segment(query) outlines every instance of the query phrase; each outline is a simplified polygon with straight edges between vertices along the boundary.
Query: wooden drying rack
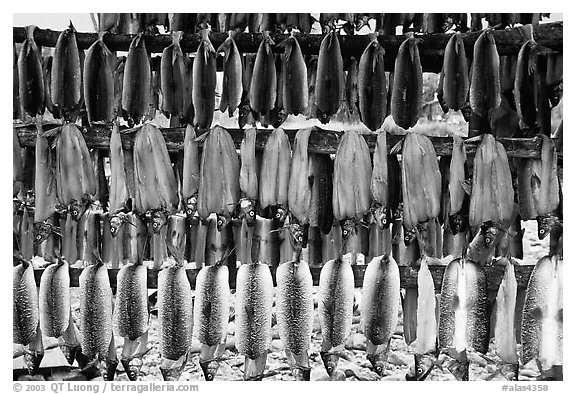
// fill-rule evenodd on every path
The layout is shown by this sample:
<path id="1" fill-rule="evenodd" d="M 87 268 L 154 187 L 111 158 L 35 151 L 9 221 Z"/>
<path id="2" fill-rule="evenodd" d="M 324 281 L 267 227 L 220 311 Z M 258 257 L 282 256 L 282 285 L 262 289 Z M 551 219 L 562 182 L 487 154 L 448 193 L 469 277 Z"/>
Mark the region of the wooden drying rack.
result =
<path id="1" fill-rule="evenodd" d="M 417 35 L 422 41 L 419 46 L 423 71 L 438 73 L 441 69 L 445 47 L 450 35 L 440 34 Z M 532 138 L 497 138 L 503 145 L 509 157 L 536 158 L 540 157 L 542 139 L 537 136 Z M 313 127 L 309 140 L 308 151 L 316 153 L 335 154 L 342 132 Z M 563 22 L 553 22 L 534 26 L 534 38 L 540 45 L 562 52 L 563 48 Z M 499 55 L 515 55 L 527 38 L 521 27 L 493 31 Z M 107 151 L 109 146 L 111 127 L 96 125 L 82 131 L 89 148 Z M 360 56 L 369 41 L 368 35 L 338 36 L 343 56 Z M 387 71 L 393 70 L 395 57 L 404 36 L 379 36 L 378 40 L 385 50 L 385 67 Z M 184 127 L 161 129 L 169 152 L 175 152 L 183 150 Z M 241 53 L 256 53 L 263 34 L 239 33 L 234 39 Z M 15 122 L 14 126 L 22 147 L 34 147 L 36 138 L 36 125 Z M 299 34 L 297 37 L 304 55 L 314 55 L 318 53 L 323 34 Z M 145 35 L 147 50 L 151 53 L 159 53 L 172 42 L 171 35 Z M 105 36 L 106 45 L 113 51 L 127 51 L 134 35 L 123 35 L 109 34 Z M 60 32 L 47 29 L 35 29 L 34 36 L 36 43 L 41 46 L 55 47 Z M 488 289 L 495 292 L 498 288 L 504 272 L 503 266 L 485 266 Z M 411 267 L 400 266 L 401 288 L 417 288 L 417 271 Z M 452 137 L 430 137 L 438 156 L 450 156 L 452 149 Z M 519 289 L 525 289 L 534 265 L 516 265 L 515 271 Z M 196 51 L 201 39 L 201 34 L 185 34 L 181 42 L 183 51 L 189 53 Z M 76 35 L 79 49 L 87 49 L 98 37 L 97 33 L 78 33 Z M 436 290 L 440 289 L 445 266 L 429 266 Z M 462 33 L 466 52 L 471 56 L 474 43 L 481 32 Z M 362 287 L 365 265 L 352 265 L 356 287 Z M 262 130 L 257 132 L 256 149 L 263 149 L 271 130 Z M 26 39 L 25 27 L 13 27 L 13 42 L 20 43 Z M 211 33 L 210 39 L 215 48 L 228 37 L 228 33 Z M 238 148 L 243 137 L 243 129 L 227 129 Z M 124 147 L 131 150 L 135 133 L 126 132 L 121 136 Z M 148 269 L 148 288 L 156 288 L 158 270 Z M 71 286 L 77 287 L 81 268 L 70 268 Z M 479 141 L 465 141 L 466 153 L 472 156 L 475 152 Z M 193 289 L 199 269 L 186 269 L 187 275 Z M 364 134 L 370 150 L 374 150 L 377 134 Z M 310 267 L 314 285 L 318 285 L 321 267 Z M 118 269 L 108 269 L 111 286 L 115 288 Z M 401 139 L 402 135 L 389 135 L 387 143 L 389 149 Z M 555 140 L 560 166 L 563 158 L 562 142 Z M 289 36 L 284 34 L 276 34 L 271 37 L 278 44 Z M 235 288 L 236 272 L 231 269 L 229 281 L 231 288 Z M 297 130 L 285 130 L 292 144 Z M 39 283 L 43 269 L 35 269 L 35 279 Z M 56 123 L 44 123 L 44 130 L 60 126 Z M 273 51 L 279 53 L 284 50 L 275 44 Z M 271 267 L 275 285 L 275 267 Z"/>

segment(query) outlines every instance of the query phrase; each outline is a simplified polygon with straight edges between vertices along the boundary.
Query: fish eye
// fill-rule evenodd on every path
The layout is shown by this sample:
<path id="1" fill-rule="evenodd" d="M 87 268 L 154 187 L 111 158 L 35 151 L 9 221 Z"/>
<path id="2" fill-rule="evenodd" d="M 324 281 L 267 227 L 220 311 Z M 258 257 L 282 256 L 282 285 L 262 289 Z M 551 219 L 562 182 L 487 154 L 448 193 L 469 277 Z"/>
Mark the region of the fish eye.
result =
<path id="1" fill-rule="evenodd" d="M 187 209 L 186 211 L 187 215 L 192 215 L 192 210 L 191 209 Z"/>
<path id="2" fill-rule="evenodd" d="M 78 215 L 78 210 L 74 210 L 70 213 L 73 213 L 71 214 L 75 216 Z"/>
<path id="3" fill-rule="evenodd" d="M 116 232 L 116 228 L 115 227 L 111 227 L 110 229 L 111 233 L 115 233 Z"/>
<path id="4" fill-rule="evenodd" d="M 250 211 L 249 214 L 249 216 L 253 217 L 254 215 L 254 211 Z"/>
<path id="5" fill-rule="evenodd" d="M 493 240 L 489 237 L 485 237 L 484 241 L 486 244 L 490 244 L 492 241 Z"/>
<path id="6" fill-rule="evenodd" d="M 207 379 L 212 379 L 213 377 L 211 373 L 208 373 L 207 375 Z"/>
<path id="7" fill-rule="evenodd" d="M 545 230 L 544 229 L 540 229 L 539 232 L 540 234 L 544 234 L 545 232 Z"/>
<path id="8" fill-rule="evenodd" d="M 43 237 L 39 234 L 37 236 L 36 234 L 36 239 L 39 240 Z"/>
<path id="9" fill-rule="evenodd" d="M 156 228 L 158 227 L 158 223 L 154 222 L 156 223 L 153 223 L 153 227 Z"/>
<path id="10" fill-rule="evenodd" d="M 278 220 L 281 216 L 280 212 L 278 212 L 275 217 L 276 217 Z"/>
<path id="11" fill-rule="evenodd" d="M 222 220 L 218 220 L 217 225 L 220 226 L 224 223 L 223 222 Z"/>
<path id="12" fill-rule="evenodd" d="M 300 242 L 304 241 L 303 240 L 302 236 L 298 236 L 298 241 Z"/>
<path id="13" fill-rule="evenodd" d="M 343 235 L 347 235 L 348 234 L 348 230 L 343 230 Z"/>
<path id="14" fill-rule="evenodd" d="M 419 374 L 419 375 L 423 373 L 423 371 L 424 373 L 423 368 L 419 367 L 418 369 L 417 367 L 417 374 Z"/>

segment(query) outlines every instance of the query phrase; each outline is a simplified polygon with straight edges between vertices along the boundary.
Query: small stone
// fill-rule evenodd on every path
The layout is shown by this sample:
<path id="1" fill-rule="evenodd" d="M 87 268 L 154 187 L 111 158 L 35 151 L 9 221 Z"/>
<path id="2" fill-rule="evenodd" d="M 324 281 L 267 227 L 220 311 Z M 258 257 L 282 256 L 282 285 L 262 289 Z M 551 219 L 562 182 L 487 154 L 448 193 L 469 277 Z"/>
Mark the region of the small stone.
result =
<path id="1" fill-rule="evenodd" d="M 539 376 L 540 375 L 539 371 L 535 371 L 531 369 L 524 368 L 519 371 L 519 375 L 522 375 L 528 377 L 535 378 Z"/>
<path id="2" fill-rule="evenodd" d="M 398 352 L 391 352 L 388 357 L 388 361 L 390 364 L 407 366 L 411 364 L 412 360 L 409 355 L 405 355 Z"/>
<path id="3" fill-rule="evenodd" d="M 279 339 L 273 339 L 270 344 L 270 345 L 269 349 L 272 351 L 282 351 L 284 348 L 283 342 Z"/>

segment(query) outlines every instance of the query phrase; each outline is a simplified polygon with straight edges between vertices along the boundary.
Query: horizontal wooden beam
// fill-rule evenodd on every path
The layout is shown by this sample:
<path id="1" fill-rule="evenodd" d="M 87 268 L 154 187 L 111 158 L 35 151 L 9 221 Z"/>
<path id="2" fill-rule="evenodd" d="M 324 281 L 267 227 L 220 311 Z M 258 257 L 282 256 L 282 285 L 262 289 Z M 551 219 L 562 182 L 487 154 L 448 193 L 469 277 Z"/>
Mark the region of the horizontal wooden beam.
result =
<path id="1" fill-rule="evenodd" d="M 536 136 L 531 138 L 497 138 L 503 145 L 510 157 L 527 158 L 540 158 L 542 139 Z M 325 130 L 315 127 L 310 136 L 308 147 L 309 152 L 324 154 L 334 154 L 343 133 L 342 131 Z M 109 150 L 111 128 L 98 125 L 84 131 L 84 138 L 89 148 Z M 185 127 L 161 129 L 169 152 L 181 151 L 183 146 Z M 36 133 L 36 126 L 32 124 L 23 124 L 13 123 L 17 132 L 21 147 L 35 147 Z M 438 156 L 450 156 L 452 152 L 453 137 L 430 137 Z M 257 130 L 256 149 L 264 149 L 268 136 L 272 131 L 268 129 Z M 244 134 L 243 129 L 228 129 L 238 149 L 239 148 Z M 124 147 L 128 149 L 132 148 L 135 133 L 123 133 L 121 137 Z M 475 154 L 479 140 L 465 141 L 466 153 L 470 155 Z M 374 151 L 377 134 L 363 134 L 372 153 Z M 402 139 L 403 135 L 388 135 L 388 150 Z M 559 159 L 563 157 L 562 150 L 562 144 L 560 140 L 555 139 Z M 285 130 L 292 145 L 297 130 Z M 44 131 L 60 126 L 56 124 L 44 124 Z"/>
<path id="2" fill-rule="evenodd" d="M 488 290 L 496 290 L 498 289 L 504 273 L 504 267 L 498 266 L 485 266 Z M 418 270 L 411 267 L 405 266 L 400 266 L 400 279 L 402 288 L 417 288 L 417 282 Z M 515 268 L 516 277 L 518 285 L 518 289 L 526 289 L 530 275 L 533 269 L 533 265 L 517 265 Z M 445 266 L 429 266 L 433 278 L 436 291 L 440 292 Z M 355 281 L 355 287 L 362 288 L 366 265 L 352 265 Z M 69 269 L 70 277 L 70 287 L 79 287 L 79 278 L 83 268 L 72 268 Z M 148 288 L 153 289 L 157 288 L 159 270 L 148 269 Z M 186 269 L 186 273 L 192 289 L 195 288 L 196 279 L 199 269 Z M 319 284 L 319 280 L 321 267 L 311 267 L 310 269 L 315 287 Z M 116 288 L 116 279 L 119 269 L 108 269 L 108 273 L 112 289 Z M 236 275 L 235 270 L 230 270 L 229 284 L 232 289 L 236 288 Z M 44 269 L 35 269 L 34 272 L 37 285 L 39 285 Z M 270 267 L 274 283 L 276 287 L 276 276 L 275 278 L 276 267 Z"/>
<path id="3" fill-rule="evenodd" d="M 422 66 L 424 72 L 437 72 L 441 71 L 444 49 L 450 36 L 445 34 L 435 33 L 433 34 L 417 35 L 423 39 L 419 46 Z M 540 24 L 534 27 L 534 38 L 540 44 L 562 53 L 563 47 L 563 21 L 550 23 Z M 499 30 L 494 30 L 494 37 L 500 55 L 509 55 L 516 54 L 526 39 L 520 27 Z M 359 57 L 369 42 L 369 37 L 365 35 L 358 35 L 346 36 L 339 36 L 342 55 L 346 57 L 352 56 Z M 385 67 L 387 71 L 393 70 L 394 62 L 398 49 L 404 38 L 403 36 L 379 36 L 378 39 L 386 51 L 385 60 Z M 235 39 L 240 52 L 247 53 L 255 53 L 262 38 L 262 33 L 239 33 Z M 300 34 L 298 39 L 303 53 L 307 55 L 317 55 L 323 35 L 318 34 Z M 169 34 L 154 35 L 146 35 L 146 47 L 150 53 L 159 53 L 173 41 Z M 111 50 L 120 51 L 127 51 L 134 35 L 124 35 L 108 34 L 105 38 L 105 42 Z M 37 44 L 48 47 L 55 47 L 60 32 L 48 29 L 36 29 L 34 35 Z M 196 51 L 201 40 L 201 34 L 185 34 L 181 42 L 182 49 L 186 52 L 191 53 Z M 98 33 L 81 33 L 76 34 L 79 48 L 86 49 L 98 38 Z M 462 35 L 468 57 L 472 56 L 474 42 L 482 32 L 470 32 Z M 26 38 L 25 27 L 13 27 L 13 42 L 22 43 Z M 210 37 L 212 43 L 216 48 L 228 37 L 228 33 L 213 32 Z M 275 34 L 272 39 L 278 44 L 290 36 L 284 34 Z M 277 45 L 272 50 L 276 52 L 283 52 L 282 48 Z"/>

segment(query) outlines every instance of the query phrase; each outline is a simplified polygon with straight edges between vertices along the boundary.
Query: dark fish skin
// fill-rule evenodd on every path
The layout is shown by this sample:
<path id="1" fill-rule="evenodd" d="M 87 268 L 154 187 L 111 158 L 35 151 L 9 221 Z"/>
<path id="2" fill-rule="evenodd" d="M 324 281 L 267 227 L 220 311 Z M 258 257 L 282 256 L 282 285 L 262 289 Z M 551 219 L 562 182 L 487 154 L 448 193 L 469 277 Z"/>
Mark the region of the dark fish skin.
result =
<path id="1" fill-rule="evenodd" d="M 277 76 L 275 58 L 272 48 L 273 42 L 269 35 L 265 34 L 259 46 L 255 61 L 250 84 L 249 93 L 249 101 L 251 109 L 257 114 L 264 115 L 273 109 L 276 103 L 277 87 Z"/>
<path id="2" fill-rule="evenodd" d="M 537 75 L 535 55 L 532 50 L 536 45 L 535 40 L 528 40 L 522 46 L 518 54 L 517 65 L 514 81 L 514 99 L 518 115 L 524 128 L 528 128 L 532 129 L 535 125 L 537 120 L 537 98 L 536 100 L 538 86 L 536 80 L 538 77 Z"/>
<path id="3" fill-rule="evenodd" d="M 216 52 L 209 39 L 206 31 L 203 31 L 203 37 L 197 51 L 193 66 L 193 79 L 192 98 L 194 109 L 194 122 L 193 124 L 196 129 L 207 129 L 211 126 L 212 122 L 215 105 L 216 67 Z"/>
<path id="4" fill-rule="evenodd" d="M 482 353 L 486 353 L 488 349 L 489 337 L 489 313 L 487 303 L 486 286 L 486 277 L 483 269 L 479 264 L 462 259 L 456 259 L 449 264 L 444 273 L 441 292 L 438 336 L 440 349 L 456 347 L 457 351 L 462 347 Z M 459 283 L 461 279 L 465 279 L 465 284 Z M 459 338 L 456 344 L 454 341 L 455 337 Z"/>
<path id="5" fill-rule="evenodd" d="M 481 34 L 475 42 L 473 60 L 471 68 L 470 95 L 470 104 L 474 113 L 483 118 L 487 118 L 492 110 L 498 107 L 501 101 L 500 91 L 499 58 L 492 30 L 488 29 Z"/>
<path id="6" fill-rule="evenodd" d="M 27 38 L 22 45 L 18 59 L 17 67 L 18 73 L 19 101 L 23 108 L 24 112 L 33 117 L 44 112 L 44 99 L 45 91 L 41 60 L 41 55 L 33 37 L 35 26 L 27 26 Z"/>
<path id="7" fill-rule="evenodd" d="M 151 89 L 151 72 L 149 56 L 146 50 L 144 35 L 139 34 L 132 40 L 125 63 L 122 87 L 122 108 L 135 123 L 139 123 L 147 113 L 150 101 Z"/>
<path id="8" fill-rule="evenodd" d="M 217 264 L 202 268 L 196 279 L 196 296 L 194 302 L 194 336 L 197 337 L 201 344 L 213 347 L 222 343 L 226 339 L 229 310 L 229 303 L 228 266 Z"/>
<path id="9" fill-rule="evenodd" d="M 387 98 L 387 80 L 384 67 L 384 50 L 375 37 L 364 50 L 358 64 L 358 91 L 361 121 L 372 131 L 378 130 L 382 125 L 386 116 Z"/>
<path id="10" fill-rule="evenodd" d="M 81 323 L 80 330 L 82 353 L 91 358 L 95 357 L 104 358 L 108 351 L 110 342 L 112 338 L 112 294 L 106 266 L 101 263 L 97 263 L 89 266 L 84 269 L 80 277 L 80 290 L 81 294 L 80 305 L 80 319 Z"/>
<path id="11" fill-rule="evenodd" d="M 144 334 L 148 328 L 148 315 L 147 282 L 147 270 L 145 265 L 131 263 L 122 267 L 117 276 L 117 286 L 116 299 L 114 311 L 113 321 L 117 334 L 131 340 L 135 340 Z"/>
<path id="12" fill-rule="evenodd" d="M 445 50 L 443 68 L 444 75 L 443 80 L 443 97 L 446 104 L 450 109 L 458 110 L 466 104 L 469 89 L 468 70 L 468 64 L 465 51 L 463 39 L 460 33 L 456 33 L 450 39 Z"/>
<path id="13" fill-rule="evenodd" d="M 98 39 L 88 50 L 85 58 L 84 65 L 83 85 L 85 102 L 89 122 L 100 121 L 110 122 L 114 115 L 114 77 L 112 67 L 113 55 L 107 47 L 102 39 Z"/>
<path id="14" fill-rule="evenodd" d="M 531 359 L 537 359 L 542 364 L 543 370 L 547 370 L 553 365 L 562 363 L 563 321 L 563 304 L 562 300 L 563 288 L 562 280 L 563 276 L 563 265 L 562 260 L 547 256 L 541 258 L 534 267 L 527 286 L 525 303 L 522 315 L 521 331 L 522 353 L 522 364 L 528 363 Z"/>
<path id="15" fill-rule="evenodd" d="M 283 83 L 284 87 L 282 91 L 283 95 L 283 105 L 287 113 L 296 115 L 303 113 L 308 103 L 308 78 L 306 64 L 297 39 L 292 36 L 287 40 L 285 53 L 283 57 L 283 61 L 285 65 L 283 76 Z"/>
<path id="16" fill-rule="evenodd" d="M 32 264 L 27 262 L 23 262 L 13 268 L 13 342 L 17 344 L 28 345 L 36 336 L 39 319 L 39 304 L 38 297 Z"/>
<path id="17" fill-rule="evenodd" d="M 334 30 L 325 36 L 322 41 L 320 46 L 317 67 L 315 91 L 316 117 L 324 124 L 328 123 L 331 117 L 338 111 L 344 89 L 344 79 L 343 62 L 338 38 Z"/>
<path id="18" fill-rule="evenodd" d="M 392 88 L 390 109 L 395 123 L 399 126 L 405 129 L 412 127 L 417 123 L 422 103 L 422 90 L 423 86 L 422 77 L 422 69 L 418 47 L 418 39 L 409 38 L 400 45 L 396 59 L 394 69 L 394 80 Z"/>
<path id="19" fill-rule="evenodd" d="M 484 265 L 488 263 L 494 255 L 497 246 L 505 235 L 504 231 L 498 227 L 489 223 L 485 223 L 480 226 L 480 228 L 470 243 L 466 252 L 466 258 L 471 261 Z"/>
<path id="20" fill-rule="evenodd" d="M 53 58 L 51 78 L 51 88 L 52 100 L 55 106 L 59 108 L 66 120 L 75 120 L 83 100 L 82 83 L 82 69 L 81 56 L 78 49 L 74 27 L 70 23 L 70 27 L 61 32 L 57 41 Z"/>
<path id="21" fill-rule="evenodd" d="M 406 374 L 406 381 L 424 381 L 428 376 L 434 367 L 438 364 L 437 358 L 432 355 L 428 354 L 423 355 L 419 354 L 414 354 L 414 374 L 410 373 Z"/>

